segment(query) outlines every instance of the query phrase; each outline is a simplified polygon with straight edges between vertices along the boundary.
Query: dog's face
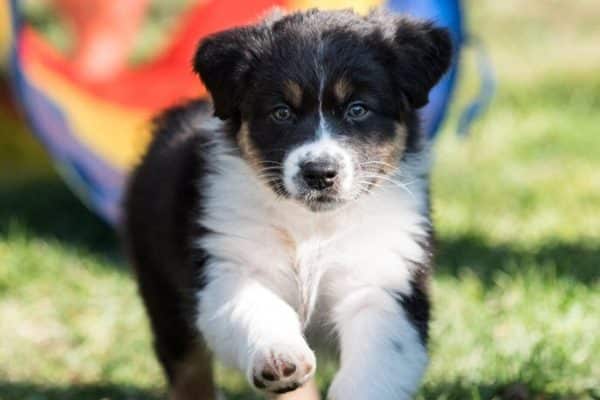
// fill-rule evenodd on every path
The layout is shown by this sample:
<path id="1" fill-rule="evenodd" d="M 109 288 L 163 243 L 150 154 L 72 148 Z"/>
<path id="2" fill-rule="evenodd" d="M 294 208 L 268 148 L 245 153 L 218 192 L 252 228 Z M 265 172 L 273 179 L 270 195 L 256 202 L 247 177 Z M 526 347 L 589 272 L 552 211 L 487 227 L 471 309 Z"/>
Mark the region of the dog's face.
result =
<path id="1" fill-rule="evenodd" d="M 414 150 L 419 141 L 415 110 L 426 104 L 429 91 L 447 69 L 451 56 L 451 42 L 445 30 L 433 27 L 430 23 L 412 21 L 391 15 L 379 13 L 363 17 L 348 11 L 327 12 L 312 10 L 268 20 L 261 24 L 222 32 L 207 38 L 201 44 L 193 63 L 212 96 L 217 117 L 230 121 L 235 133 L 234 140 L 244 158 L 277 194 L 298 200 L 314 211 L 328 210 L 356 198 L 393 173 L 405 152 Z"/>

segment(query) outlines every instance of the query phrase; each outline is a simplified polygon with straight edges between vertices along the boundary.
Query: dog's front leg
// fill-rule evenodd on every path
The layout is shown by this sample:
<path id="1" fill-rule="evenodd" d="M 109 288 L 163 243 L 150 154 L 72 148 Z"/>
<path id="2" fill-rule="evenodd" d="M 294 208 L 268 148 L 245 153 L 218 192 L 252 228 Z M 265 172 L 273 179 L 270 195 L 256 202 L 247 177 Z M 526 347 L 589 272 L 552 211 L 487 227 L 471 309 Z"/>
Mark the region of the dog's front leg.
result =
<path id="1" fill-rule="evenodd" d="M 402 307 L 388 291 L 379 288 L 367 287 L 345 296 L 334 308 L 334 316 L 340 342 L 341 354 L 341 366 L 329 389 L 328 400 L 403 400 L 412 398 L 419 385 L 427 363 L 427 351 L 417 331 L 406 315 Z"/>
<path id="2" fill-rule="evenodd" d="M 230 273 L 211 280 L 202 291 L 199 297 L 199 310 L 198 325 L 207 343 L 218 359 L 241 370 L 254 387 L 269 394 L 284 393 L 295 389 L 307 382 L 313 375 L 316 367 L 316 360 L 314 354 L 307 344 L 303 336 L 298 316 L 293 308 L 273 292 L 257 281 L 234 273 Z"/>

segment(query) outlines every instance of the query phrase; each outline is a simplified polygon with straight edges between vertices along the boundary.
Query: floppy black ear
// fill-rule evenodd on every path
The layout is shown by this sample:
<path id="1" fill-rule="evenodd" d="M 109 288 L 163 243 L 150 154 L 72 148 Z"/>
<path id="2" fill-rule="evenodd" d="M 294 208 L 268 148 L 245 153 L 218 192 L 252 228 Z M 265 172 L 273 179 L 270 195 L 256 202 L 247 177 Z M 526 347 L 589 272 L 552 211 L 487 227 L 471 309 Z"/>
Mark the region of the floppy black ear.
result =
<path id="1" fill-rule="evenodd" d="M 212 97 L 216 116 L 222 119 L 228 119 L 238 112 L 243 93 L 247 85 L 247 77 L 264 47 L 266 26 L 251 26 L 227 30 L 210 36 L 201 41 L 193 61 L 194 69 L 199 75 Z"/>
<path id="2" fill-rule="evenodd" d="M 413 108 L 420 108 L 427 104 L 429 92 L 449 68 L 452 58 L 452 42 L 448 30 L 434 26 L 432 22 L 419 21 L 400 18 L 395 21 L 393 41 L 395 64 L 394 79 L 399 89 Z"/>

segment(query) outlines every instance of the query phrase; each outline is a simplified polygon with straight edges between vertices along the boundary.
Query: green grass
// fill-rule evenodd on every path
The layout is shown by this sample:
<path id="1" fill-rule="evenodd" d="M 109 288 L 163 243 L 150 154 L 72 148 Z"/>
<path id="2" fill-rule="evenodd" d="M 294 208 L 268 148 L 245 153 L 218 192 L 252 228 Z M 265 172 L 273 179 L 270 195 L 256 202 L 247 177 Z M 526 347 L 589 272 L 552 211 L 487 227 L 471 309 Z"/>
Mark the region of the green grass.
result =
<path id="1" fill-rule="evenodd" d="M 498 2 L 487 0 L 471 3 L 473 29 L 487 41 L 498 70 L 501 87 L 489 113 L 475 127 L 471 136 L 462 141 L 454 136 L 452 118 L 437 144 L 433 183 L 434 213 L 439 239 L 430 367 L 420 399 L 600 399 L 600 116 L 600 6 L 593 0 L 579 0 L 569 3 L 540 0 Z M 112 231 L 87 211 L 56 177 L 39 147 L 22 134 L 0 134 L 0 383 L 0 400 L 85 399 L 158 399 L 163 395 L 164 382 L 152 353 L 147 325 L 134 287 Z M 254 399 L 240 377 L 219 369 L 219 380 L 233 400 Z M 473 90 L 473 80 L 466 75 L 458 102 Z M 320 382 L 324 390 L 333 366 L 326 364 Z"/>

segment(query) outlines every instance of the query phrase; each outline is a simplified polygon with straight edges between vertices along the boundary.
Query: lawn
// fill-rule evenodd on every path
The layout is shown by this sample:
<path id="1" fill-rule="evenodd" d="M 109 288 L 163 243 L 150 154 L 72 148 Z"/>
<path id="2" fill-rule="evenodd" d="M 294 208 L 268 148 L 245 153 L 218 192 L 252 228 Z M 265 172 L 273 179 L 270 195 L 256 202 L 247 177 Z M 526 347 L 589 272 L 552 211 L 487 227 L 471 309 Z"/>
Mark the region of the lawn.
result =
<path id="1" fill-rule="evenodd" d="M 456 108 L 437 143 L 433 182 L 433 206 L 438 235 L 437 275 L 433 286 L 435 301 L 430 368 L 419 399 L 600 399 L 600 72 L 600 4 L 595 0 L 556 1 L 542 0 L 471 1 L 469 5 L 471 28 L 485 40 L 498 72 L 499 90 L 489 112 L 475 126 L 470 136 L 462 140 L 455 137 Z M 133 283 L 113 232 L 80 204 L 59 179 L 38 144 L 15 127 L 3 125 L 0 140 L 0 366 L 0 400 L 86 399 L 159 399 L 165 384 L 152 352 L 147 324 Z M 219 379 L 232 400 L 255 399 L 238 375 L 219 369 Z M 473 92 L 473 54 L 465 54 L 468 66 L 457 101 L 458 106 Z M 319 384 L 325 389 L 333 367 L 325 365 Z"/>

